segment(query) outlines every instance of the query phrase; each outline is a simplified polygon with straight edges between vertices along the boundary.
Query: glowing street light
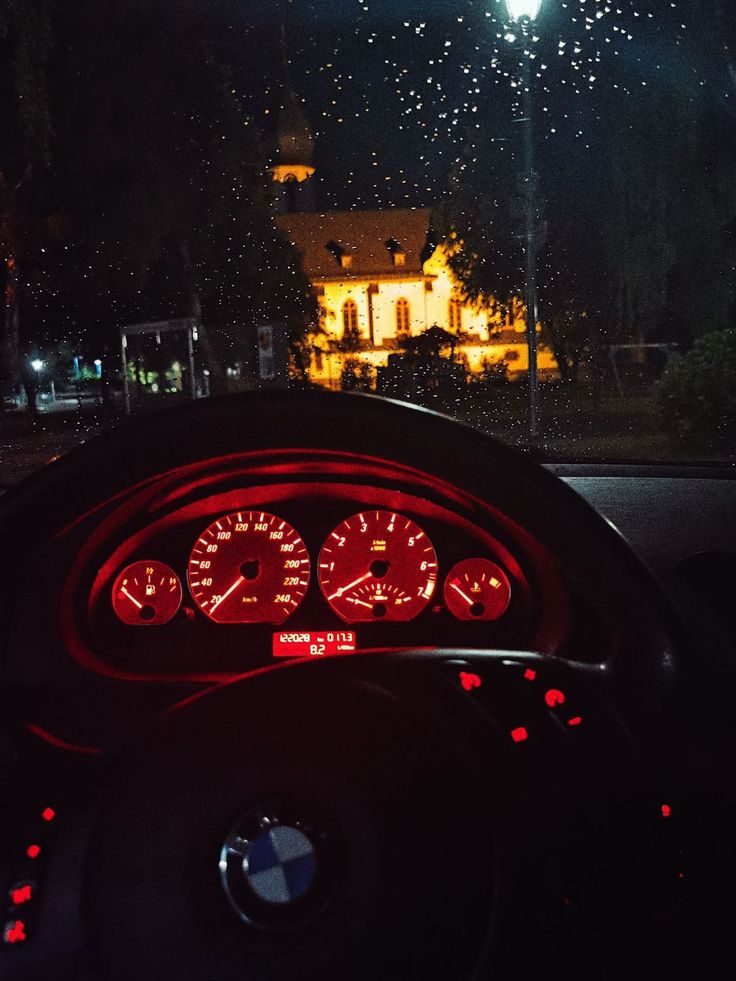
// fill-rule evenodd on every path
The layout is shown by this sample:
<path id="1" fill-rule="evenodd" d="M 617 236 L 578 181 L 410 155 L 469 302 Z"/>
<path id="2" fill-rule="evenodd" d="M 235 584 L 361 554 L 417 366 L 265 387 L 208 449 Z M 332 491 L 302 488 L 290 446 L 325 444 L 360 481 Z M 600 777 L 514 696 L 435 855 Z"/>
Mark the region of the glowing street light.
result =
<path id="1" fill-rule="evenodd" d="M 533 40 L 531 26 L 541 10 L 542 0 L 505 0 L 509 17 L 520 24 L 519 48 L 521 55 L 521 82 L 522 114 L 519 120 L 523 126 L 524 170 L 520 176 L 523 189 L 525 220 L 523 239 L 525 243 L 525 292 L 526 328 L 529 368 L 529 436 L 536 437 L 538 430 L 538 397 L 536 324 L 537 320 L 537 269 L 536 258 L 538 241 L 537 226 L 536 197 L 538 176 L 535 169 L 533 135 L 533 101 L 531 61 L 532 57 L 531 47 Z"/>
<path id="2" fill-rule="evenodd" d="M 535 20 L 539 13 L 541 8 L 542 0 L 506 0 L 509 15 L 512 20 Z"/>
<path id="3" fill-rule="evenodd" d="M 38 373 L 40 373 L 44 366 L 44 362 L 39 359 L 33 359 L 31 362 L 31 367 Z"/>

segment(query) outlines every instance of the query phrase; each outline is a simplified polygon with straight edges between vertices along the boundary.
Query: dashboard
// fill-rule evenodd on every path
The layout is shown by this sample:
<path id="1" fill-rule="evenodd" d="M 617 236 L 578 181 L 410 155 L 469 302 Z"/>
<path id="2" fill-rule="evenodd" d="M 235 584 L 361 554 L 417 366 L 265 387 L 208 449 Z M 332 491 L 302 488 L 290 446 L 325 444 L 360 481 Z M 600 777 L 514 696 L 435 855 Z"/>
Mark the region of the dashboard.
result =
<path id="1" fill-rule="evenodd" d="M 732 555 L 733 480 L 678 480 L 559 468 L 560 480 L 507 449 L 441 418 L 370 399 L 271 397 L 210 402 L 116 431 L 64 459 L 2 502 L 9 561 L 1 571 L 5 724 L 21 731 L 22 765 L 12 755 L 15 841 L 0 856 L 21 889 L 29 860 L 41 903 L 56 899 L 62 911 L 77 911 L 69 884 L 83 867 L 86 881 L 111 885 L 110 921 L 140 939 L 150 909 L 173 910 L 171 922 L 188 935 L 164 860 L 181 873 L 181 855 L 193 855 L 192 894 L 205 912 L 218 909 L 217 876 L 210 875 L 210 846 L 254 800 L 289 806 L 292 795 L 326 794 L 321 805 L 352 850 L 348 872 L 368 853 L 362 831 L 375 817 L 353 805 L 377 794 L 377 814 L 405 860 L 404 837 L 395 835 L 397 806 L 406 802 L 409 776 L 426 769 L 427 787 L 399 826 L 412 826 L 442 799 L 463 826 L 444 840 L 472 842 L 465 823 L 485 789 L 508 810 L 512 852 L 518 835 L 520 873 L 538 867 L 543 895 L 554 850 L 566 878 L 553 886 L 549 916 L 556 924 L 558 895 L 588 916 L 592 868 L 602 896 L 592 904 L 606 920 L 640 893 L 658 923 L 660 895 L 619 874 L 636 853 L 654 867 L 665 828 L 676 831 L 664 871 L 682 873 L 681 827 L 713 796 L 725 820 L 720 777 L 704 771 L 699 711 L 692 676 L 667 628 L 673 613 L 640 559 L 665 583 L 696 584 L 718 601 L 717 572 Z M 127 809 L 108 783 L 90 861 L 104 863 L 101 878 L 73 856 L 71 861 L 32 820 L 69 820 L 75 793 L 97 774 L 97 762 L 124 796 L 142 780 Z M 57 927 L 35 896 L 29 907 L 11 910 L 11 930 L 27 923 L 30 952 L 55 951 L 46 929 Z M 704 837 L 714 854 L 693 853 L 693 869 L 731 869 L 731 849 L 709 827 Z M 704 746 L 718 732 L 720 754 L 733 744 L 713 717 L 721 692 L 708 702 Z M 420 864 L 436 875 L 437 823 L 427 825 L 428 859 Z M 224 930 L 240 928 L 224 909 L 214 951 Z M 475 869 L 476 853 L 446 865 Z M 310 430 L 294 438 L 308 407 Z M 661 491 L 657 516 L 652 514 L 654 483 Z M 639 558 L 611 528 L 613 523 L 628 537 Z M 701 513 L 683 531 L 696 499 Z M 523 909 L 513 918 L 525 928 L 531 919 Z M 440 890 L 454 909 L 456 889 Z M 477 767 L 495 775 L 487 789 Z M 695 546 L 710 550 L 695 567 Z M 440 779 L 434 753 L 447 762 Z M 434 906 L 435 880 L 425 890 Z"/>
<path id="2" fill-rule="evenodd" d="M 421 473 L 389 463 L 327 453 L 293 454 L 203 463 L 184 474 L 168 475 L 112 506 L 90 534 L 84 521 L 66 540 L 68 549 L 79 546 L 61 590 L 62 641 L 73 660 L 97 673 L 131 679 L 211 680 L 267 665 L 275 658 L 315 657 L 402 648 L 492 648 L 557 650 L 569 641 L 573 591 L 544 547 L 499 510 Z"/>

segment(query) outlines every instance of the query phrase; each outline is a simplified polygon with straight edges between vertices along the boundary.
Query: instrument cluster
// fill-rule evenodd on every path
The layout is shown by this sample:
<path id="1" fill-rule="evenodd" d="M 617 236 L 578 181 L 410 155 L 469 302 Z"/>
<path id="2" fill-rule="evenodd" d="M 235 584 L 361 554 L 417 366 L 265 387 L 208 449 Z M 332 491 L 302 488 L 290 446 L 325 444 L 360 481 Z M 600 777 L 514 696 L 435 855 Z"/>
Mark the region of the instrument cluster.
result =
<path id="1" fill-rule="evenodd" d="M 413 621 L 430 603 L 437 589 L 439 562 L 432 540 L 414 520 L 395 511 L 366 509 L 341 521 L 321 544 L 315 570 L 303 537 L 286 520 L 265 511 L 242 510 L 218 517 L 199 534 L 189 554 L 186 576 L 189 594 L 198 610 L 216 624 L 284 624 L 300 606 L 314 577 L 329 609 L 345 623 Z M 145 558 L 127 565 L 116 577 L 111 590 L 111 605 L 118 619 L 127 626 L 151 627 L 168 624 L 179 611 L 185 590 L 175 570 L 160 560 Z M 458 561 L 447 573 L 441 586 L 445 605 L 458 620 L 497 620 L 506 612 L 511 600 L 511 584 L 505 569 L 487 557 L 477 556 Z"/>
<path id="2" fill-rule="evenodd" d="M 543 552 L 524 532 L 438 495 L 435 499 L 403 488 L 313 478 L 300 483 L 235 486 L 205 496 L 180 498 L 155 511 L 139 513 L 129 525 L 118 525 L 112 536 L 101 528 L 95 566 L 79 558 L 79 576 L 69 582 L 66 648 L 86 667 L 124 678 L 218 679 L 271 663 L 274 657 L 322 656 L 399 648 L 452 648 L 555 649 L 565 628 L 564 596 Z"/>

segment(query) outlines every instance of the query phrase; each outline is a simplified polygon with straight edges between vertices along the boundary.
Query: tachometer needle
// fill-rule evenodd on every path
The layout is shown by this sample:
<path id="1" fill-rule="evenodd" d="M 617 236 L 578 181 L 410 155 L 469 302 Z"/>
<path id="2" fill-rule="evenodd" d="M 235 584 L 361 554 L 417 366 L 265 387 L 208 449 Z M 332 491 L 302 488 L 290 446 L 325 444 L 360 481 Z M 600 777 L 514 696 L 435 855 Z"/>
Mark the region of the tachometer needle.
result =
<path id="1" fill-rule="evenodd" d="M 133 597 L 125 587 L 121 587 L 120 594 L 125 596 L 139 609 L 143 609 L 143 604 L 138 601 L 135 597 Z"/>
<path id="2" fill-rule="evenodd" d="M 241 583 L 245 581 L 245 577 L 241 575 L 215 603 L 211 606 L 209 611 L 210 615 L 215 611 L 220 604 L 232 594 L 234 590 L 238 588 Z"/>
<path id="3" fill-rule="evenodd" d="M 474 601 L 465 594 L 460 588 L 454 580 L 449 584 L 451 588 L 455 589 L 458 594 L 467 602 L 469 606 L 474 606 Z"/>
<path id="4" fill-rule="evenodd" d="M 328 596 L 328 600 L 340 597 L 346 592 L 372 576 L 372 574 L 369 570 L 367 573 L 345 586 L 337 589 L 332 595 Z"/>

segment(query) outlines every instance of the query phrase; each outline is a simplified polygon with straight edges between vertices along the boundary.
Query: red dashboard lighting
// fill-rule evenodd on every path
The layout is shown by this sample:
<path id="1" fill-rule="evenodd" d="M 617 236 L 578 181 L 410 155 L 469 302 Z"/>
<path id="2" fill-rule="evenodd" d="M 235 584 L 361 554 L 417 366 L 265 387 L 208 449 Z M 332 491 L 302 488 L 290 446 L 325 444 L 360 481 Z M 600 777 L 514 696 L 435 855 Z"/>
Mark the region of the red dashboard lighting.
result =
<path id="1" fill-rule="evenodd" d="M 661 807 L 661 813 L 663 818 L 669 818 L 671 815 L 671 806 L 667 804 L 663 804 Z"/>
<path id="2" fill-rule="evenodd" d="M 470 691 L 476 688 L 480 688 L 482 683 L 480 676 L 478 674 L 462 671 L 458 673 L 461 685 L 465 691 Z"/>
<path id="3" fill-rule="evenodd" d="M 50 807 L 46 807 L 41 813 L 41 816 L 44 821 L 49 822 L 53 821 L 56 815 L 56 813 L 54 809 Z"/>
<path id="4" fill-rule="evenodd" d="M 536 671 L 531 668 L 527 668 L 524 672 L 524 678 L 529 681 L 532 681 L 536 679 Z"/>
<path id="5" fill-rule="evenodd" d="M 36 859 L 42 850 L 38 844 L 30 844 L 26 850 L 26 855 L 31 859 Z"/>
<path id="6" fill-rule="evenodd" d="M 513 741 L 517 743 L 525 741 L 528 739 L 528 732 L 526 728 L 522 726 L 511 730 L 511 737 Z"/>
<path id="7" fill-rule="evenodd" d="M 27 940 L 27 936 L 25 930 L 25 923 L 21 920 L 16 920 L 6 925 L 3 937 L 4 941 L 8 944 L 13 944 L 23 942 Z"/>
<path id="8" fill-rule="evenodd" d="M 548 707 L 553 708 L 564 704 L 566 699 L 564 694 L 562 691 L 553 688 L 548 690 L 545 694 L 545 701 Z"/>
<path id="9" fill-rule="evenodd" d="M 580 725 L 582 722 L 582 716 L 575 716 L 568 720 L 567 724 L 572 727 Z"/>
<path id="10" fill-rule="evenodd" d="M 280 632 L 274 633 L 272 643 L 272 657 L 312 658 L 356 653 L 357 642 L 355 631 L 337 630 L 339 631 Z"/>
<path id="11" fill-rule="evenodd" d="M 19 906 L 32 900 L 32 887 L 29 883 L 10 890 L 11 903 L 16 906 Z"/>

